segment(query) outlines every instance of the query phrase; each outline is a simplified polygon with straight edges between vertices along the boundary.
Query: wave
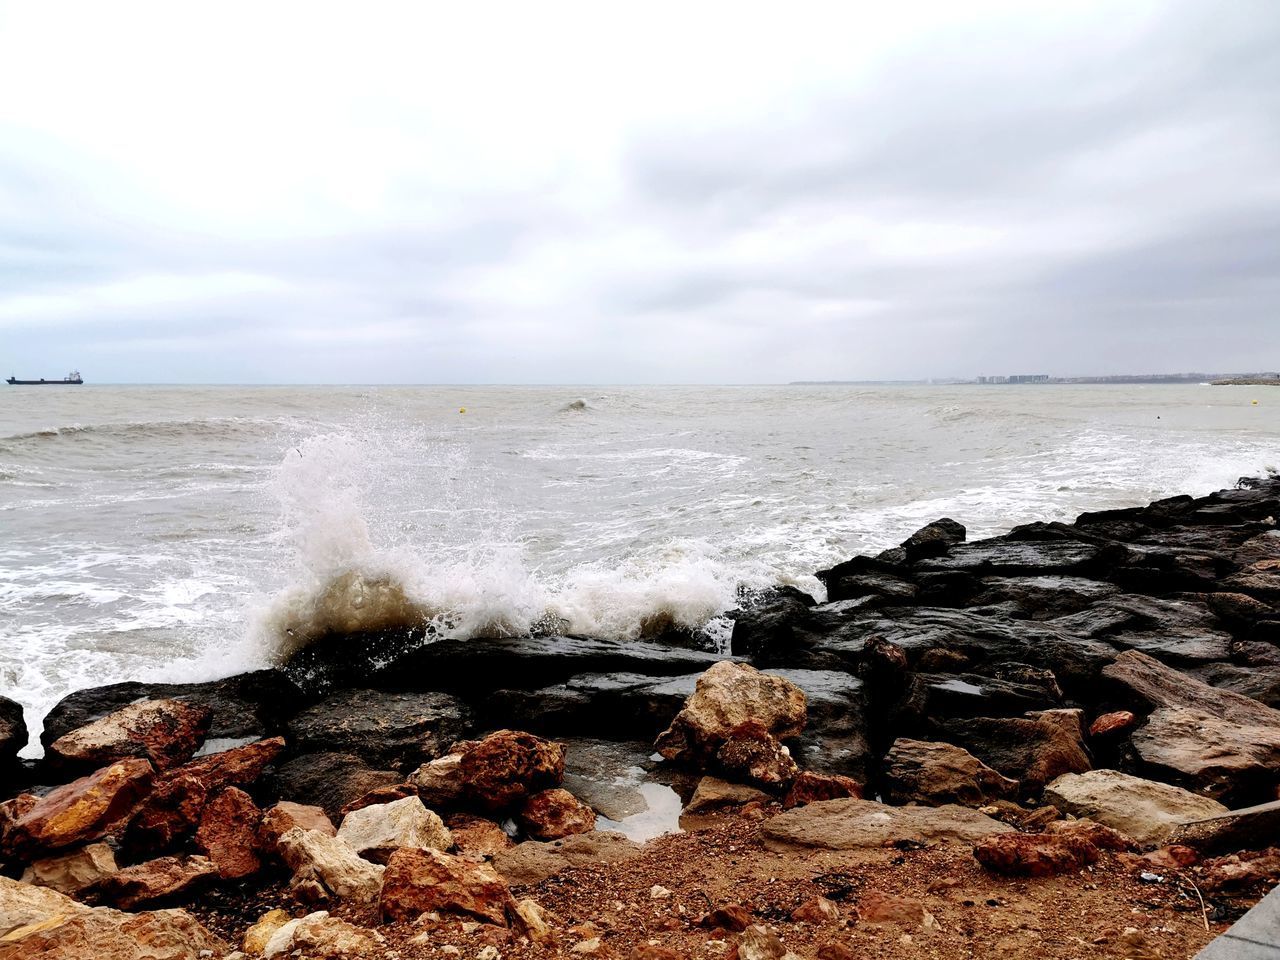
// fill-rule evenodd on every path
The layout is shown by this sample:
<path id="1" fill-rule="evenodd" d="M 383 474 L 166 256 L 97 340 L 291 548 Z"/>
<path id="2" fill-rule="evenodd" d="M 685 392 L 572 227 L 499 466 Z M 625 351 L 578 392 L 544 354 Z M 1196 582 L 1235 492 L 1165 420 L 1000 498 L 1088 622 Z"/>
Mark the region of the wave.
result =
<path id="1" fill-rule="evenodd" d="M 279 421 L 254 418 L 229 417 L 225 418 L 204 418 L 181 420 L 133 421 L 116 423 L 63 425 L 0 437 L 0 449 L 13 449 L 17 447 L 54 441 L 84 439 L 102 437 L 122 437 L 132 439 L 151 437 L 170 439 L 209 435 L 231 437 L 243 433 L 261 434 L 265 429 L 278 429 Z"/>

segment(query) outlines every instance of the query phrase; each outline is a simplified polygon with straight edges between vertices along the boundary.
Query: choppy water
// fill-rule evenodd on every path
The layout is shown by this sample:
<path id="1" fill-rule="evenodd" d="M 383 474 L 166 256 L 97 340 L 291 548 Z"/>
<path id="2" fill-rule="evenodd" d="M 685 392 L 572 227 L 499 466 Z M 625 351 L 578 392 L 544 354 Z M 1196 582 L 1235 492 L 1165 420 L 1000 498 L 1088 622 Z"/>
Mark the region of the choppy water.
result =
<path id="1" fill-rule="evenodd" d="M 0 692 L 25 704 L 33 727 L 49 706 L 71 689 L 125 679 L 207 679 L 267 664 L 284 647 L 326 626 L 433 617 L 449 631 L 519 633 L 550 617 L 572 632 L 629 638 L 672 624 L 701 626 L 734 604 L 737 591 L 786 581 L 816 592 L 812 571 L 856 552 L 884 548 L 940 514 L 954 516 L 980 537 L 1031 519 L 1070 518 L 1083 510 L 1135 504 L 1173 493 L 1204 493 L 1279 463 L 1280 390 L 1186 386 L 911 387 L 363 388 L 90 387 L 5 389 L 0 394 Z"/>

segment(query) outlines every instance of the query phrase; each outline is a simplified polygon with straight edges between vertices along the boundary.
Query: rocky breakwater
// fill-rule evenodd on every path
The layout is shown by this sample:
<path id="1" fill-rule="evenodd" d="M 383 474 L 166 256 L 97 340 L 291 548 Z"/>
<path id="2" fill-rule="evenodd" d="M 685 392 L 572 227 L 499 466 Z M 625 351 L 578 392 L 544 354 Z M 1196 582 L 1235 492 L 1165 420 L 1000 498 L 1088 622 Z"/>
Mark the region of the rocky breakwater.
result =
<path id="1" fill-rule="evenodd" d="M 1100 924 L 1154 898 L 1197 904 L 1194 924 L 1176 933 L 1190 945 L 1280 877 L 1280 486 L 1265 479 L 1212 495 L 1016 528 L 1005 536 L 970 544 L 960 523 L 941 519 L 876 557 L 857 557 L 823 572 L 826 603 L 785 587 L 735 611 L 730 652 L 683 634 L 632 643 L 554 636 L 437 640 L 417 631 L 321 637 L 281 668 L 204 684 L 120 684 L 72 693 L 44 719 L 44 760 L 18 763 L 22 717 L 0 700 L 0 756 L 10 788 L 0 807 L 0 957 L 283 955 L 405 957 L 505 949 L 688 956 L 719 952 L 778 957 L 798 946 L 829 960 L 896 923 L 910 937 L 960 937 L 947 949 L 1010 956 L 973 918 L 946 920 L 945 889 L 981 891 L 984 902 L 1044 890 L 1043 911 L 1065 896 Z M 679 793 L 687 832 L 642 844 L 595 826 L 614 774 L 594 767 L 601 757 Z M 1138 933 L 1117 932 L 1107 948 L 1135 952 Z M 1074 955 L 1042 941 L 1024 955 Z M 877 884 L 841 880 L 853 863 Z M 806 896 L 782 908 L 779 889 Z"/>

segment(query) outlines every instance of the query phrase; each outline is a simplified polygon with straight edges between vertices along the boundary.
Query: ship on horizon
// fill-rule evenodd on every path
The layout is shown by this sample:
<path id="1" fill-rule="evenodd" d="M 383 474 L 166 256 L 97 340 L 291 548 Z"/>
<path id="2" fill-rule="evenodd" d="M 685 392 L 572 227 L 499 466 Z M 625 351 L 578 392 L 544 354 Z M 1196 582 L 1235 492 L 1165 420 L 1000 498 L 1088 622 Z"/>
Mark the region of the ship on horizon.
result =
<path id="1" fill-rule="evenodd" d="M 77 385 L 84 384 L 79 371 L 72 371 L 65 378 L 49 380 L 43 378 L 36 380 L 21 380 L 11 375 L 5 382 L 11 385 Z"/>

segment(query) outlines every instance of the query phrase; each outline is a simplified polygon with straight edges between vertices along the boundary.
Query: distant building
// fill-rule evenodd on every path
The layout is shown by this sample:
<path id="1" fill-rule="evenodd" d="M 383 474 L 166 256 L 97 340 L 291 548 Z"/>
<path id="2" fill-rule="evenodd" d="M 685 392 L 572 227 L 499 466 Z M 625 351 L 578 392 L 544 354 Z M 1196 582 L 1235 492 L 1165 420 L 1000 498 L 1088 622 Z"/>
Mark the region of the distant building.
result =
<path id="1" fill-rule="evenodd" d="M 1049 375 L 1045 374 L 1037 374 L 1033 375 L 1012 375 L 1007 378 L 1007 382 L 1015 384 L 1038 383 L 1048 383 L 1050 379 Z"/>

